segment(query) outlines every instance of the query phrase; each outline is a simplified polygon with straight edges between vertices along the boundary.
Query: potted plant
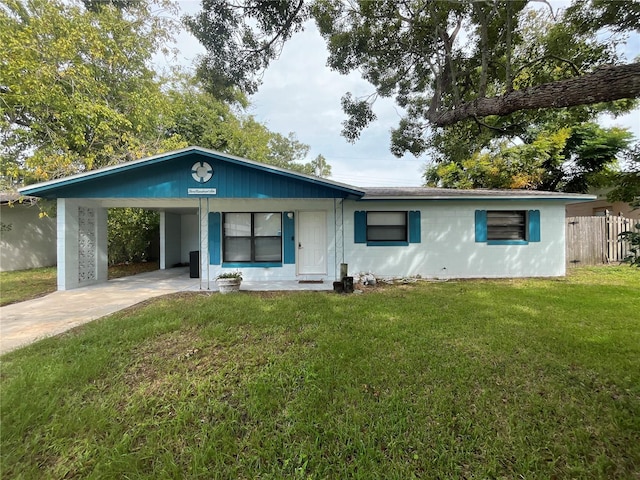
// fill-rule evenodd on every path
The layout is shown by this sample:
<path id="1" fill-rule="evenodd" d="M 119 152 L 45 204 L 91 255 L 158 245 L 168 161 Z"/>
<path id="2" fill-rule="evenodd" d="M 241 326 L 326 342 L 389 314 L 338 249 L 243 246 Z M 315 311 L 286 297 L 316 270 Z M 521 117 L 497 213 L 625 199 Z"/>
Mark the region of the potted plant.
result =
<path id="1" fill-rule="evenodd" d="M 234 272 L 226 272 L 221 274 L 216 277 L 216 281 L 219 289 L 219 292 L 223 294 L 235 292 L 239 291 L 242 278 L 242 274 L 239 270 Z"/>

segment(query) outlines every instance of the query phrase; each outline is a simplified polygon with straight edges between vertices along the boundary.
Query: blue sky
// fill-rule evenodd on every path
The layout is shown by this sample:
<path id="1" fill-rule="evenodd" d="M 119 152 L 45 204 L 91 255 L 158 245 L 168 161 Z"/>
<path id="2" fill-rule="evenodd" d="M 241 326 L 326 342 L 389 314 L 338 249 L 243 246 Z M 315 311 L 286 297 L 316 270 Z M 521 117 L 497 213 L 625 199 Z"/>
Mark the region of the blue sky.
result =
<path id="1" fill-rule="evenodd" d="M 341 123 L 345 118 L 341 108 L 340 98 L 348 91 L 357 96 L 371 93 L 375 90 L 356 73 L 344 76 L 332 71 L 326 65 L 327 54 L 324 42 L 313 23 L 309 22 L 304 31 L 297 34 L 286 43 L 281 55 L 267 70 L 258 93 L 251 97 L 251 106 L 248 112 L 273 131 L 286 134 L 294 131 L 300 141 L 310 146 L 309 160 L 320 154 L 324 155 L 332 167 L 332 180 L 359 186 L 420 186 L 423 167 L 430 160 L 426 157 L 416 158 L 410 155 L 398 159 L 389 152 L 390 130 L 397 125 L 401 115 L 398 109 L 390 99 L 379 100 L 373 107 L 378 119 L 363 132 L 360 139 L 354 144 L 350 144 L 340 135 Z M 178 62 L 188 66 L 203 49 L 195 39 L 186 32 L 182 32 L 177 38 Z M 615 119 L 603 119 L 601 123 L 607 126 L 617 125 L 630 128 L 636 137 L 640 139 L 640 108 L 628 115 Z M 625 53 L 629 61 L 640 54 L 640 35 L 633 35 L 626 46 Z M 198 12 L 199 1 L 180 1 L 182 12 Z M 159 59 L 160 64 L 169 60 Z"/>

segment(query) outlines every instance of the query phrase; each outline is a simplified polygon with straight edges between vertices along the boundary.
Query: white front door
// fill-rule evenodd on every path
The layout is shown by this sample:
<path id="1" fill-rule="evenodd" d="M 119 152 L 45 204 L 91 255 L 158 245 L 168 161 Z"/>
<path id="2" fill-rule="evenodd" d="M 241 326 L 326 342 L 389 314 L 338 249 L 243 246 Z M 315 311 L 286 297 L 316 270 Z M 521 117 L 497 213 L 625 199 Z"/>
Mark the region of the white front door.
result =
<path id="1" fill-rule="evenodd" d="M 298 274 L 302 275 L 319 274 L 327 274 L 327 238 L 326 211 L 308 211 L 298 213 L 298 230 L 297 234 L 298 244 Z"/>

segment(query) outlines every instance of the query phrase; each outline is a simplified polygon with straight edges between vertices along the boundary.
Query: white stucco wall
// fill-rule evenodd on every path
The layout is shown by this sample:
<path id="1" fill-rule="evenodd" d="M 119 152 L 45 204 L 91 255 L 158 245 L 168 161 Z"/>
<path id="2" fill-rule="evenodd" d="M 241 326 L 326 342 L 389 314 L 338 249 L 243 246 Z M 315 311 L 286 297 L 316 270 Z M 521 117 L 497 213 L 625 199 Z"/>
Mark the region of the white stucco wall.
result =
<path id="1" fill-rule="evenodd" d="M 565 274 L 564 218 L 565 214 L 564 204 L 548 202 L 504 202 L 488 201 L 475 203 L 448 201 L 419 203 L 400 201 L 388 202 L 345 202 L 345 260 L 349 265 L 349 274 L 370 273 L 382 277 L 409 276 L 419 275 L 426 278 L 450 278 L 560 276 Z M 421 243 L 413 243 L 406 246 L 370 246 L 354 243 L 353 213 L 358 210 L 421 210 Z M 475 210 L 494 210 L 492 209 L 540 210 L 541 226 L 541 242 L 531 242 L 527 245 L 491 245 L 475 242 Z"/>
<path id="2" fill-rule="evenodd" d="M 40 210 L 37 205 L 15 203 L 13 206 L 5 205 L 0 206 L 0 220 L 4 227 L 0 234 L 0 271 L 10 271 L 52 266 L 56 264 L 56 220 L 48 217 L 39 218 Z"/>
<path id="3" fill-rule="evenodd" d="M 181 215 L 166 212 L 160 212 L 160 269 L 172 268 L 181 262 Z"/>
<path id="4" fill-rule="evenodd" d="M 366 202 L 344 201 L 336 217 L 333 200 L 318 201 L 300 200 L 295 202 L 272 200 L 219 200 L 211 203 L 209 211 L 225 212 L 294 211 L 296 219 L 300 211 L 324 210 L 327 215 L 327 274 L 319 277 L 330 282 L 338 277 L 340 263 L 347 263 L 350 275 L 369 272 L 380 277 L 415 276 L 419 275 L 425 278 L 482 278 L 560 276 L 565 275 L 564 217 L 565 213 L 564 204 L 552 202 L 462 202 L 456 201 L 422 202 L 397 201 L 381 202 Z M 358 210 L 383 211 L 402 211 L 419 210 L 421 214 L 421 242 L 402 246 L 370 246 L 354 243 L 354 212 Z M 526 245 L 491 245 L 475 242 L 475 211 L 495 209 L 540 210 L 540 242 L 530 242 Z M 246 280 L 288 280 L 303 279 L 297 273 L 297 265 L 267 268 L 251 267 L 241 269 Z M 209 264 L 208 274 L 211 280 L 226 269 Z M 207 216 L 202 216 L 202 232 L 208 231 Z M 336 223 L 340 223 L 341 212 L 343 220 L 343 235 Z M 207 265 L 206 258 L 200 258 L 204 270 Z"/>
<path id="5" fill-rule="evenodd" d="M 249 266 L 241 268 L 246 281 L 321 279 L 328 282 L 338 279 L 340 263 L 348 263 L 350 275 L 369 272 L 380 277 L 413 276 L 419 275 L 426 278 L 446 278 L 560 276 L 565 274 L 565 208 L 563 203 L 550 201 L 519 201 L 515 202 L 487 201 L 466 202 L 462 201 L 347 201 L 294 199 L 290 200 L 255 199 L 210 199 L 208 206 L 203 202 L 199 224 L 197 214 L 181 214 L 165 212 L 161 216 L 161 240 L 165 253 L 165 265 L 168 269 L 178 262 L 188 263 L 191 250 L 201 250 L 201 283 L 215 289 L 215 279 L 220 272 L 237 270 L 209 264 L 208 249 L 208 212 L 293 212 L 297 229 L 300 211 L 323 211 L 326 215 L 326 274 L 299 276 L 298 264 L 284 264 L 279 267 L 261 267 Z M 68 199 L 59 201 L 58 212 L 58 258 L 68 258 L 67 264 L 59 272 L 59 288 L 66 289 L 78 286 L 78 206 L 92 206 L 98 213 L 98 270 L 96 280 L 106 279 L 106 258 L 104 274 L 101 268 L 106 251 L 106 211 L 103 205 Z M 400 246 L 370 246 L 354 243 L 354 212 L 359 210 L 372 211 L 420 211 L 421 231 L 421 242 Z M 494 209 L 540 210 L 540 242 L 530 242 L 526 245 L 491 245 L 475 242 L 475 211 Z M 296 248 L 296 263 L 299 253 Z"/>
<path id="6" fill-rule="evenodd" d="M 190 263 L 190 252 L 199 250 L 199 245 L 198 238 L 199 233 L 198 226 L 198 219 L 197 212 L 193 214 L 187 214 L 181 215 L 181 238 L 180 242 L 181 248 L 180 258 L 181 263 Z"/>
<path id="7" fill-rule="evenodd" d="M 107 210 L 98 203 L 88 200 L 66 199 L 62 198 L 57 201 L 57 252 L 58 260 L 57 277 L 59 290 L 66 290 L 107 281 L 108 277 L 108 245 Z M 79 237 L 79 207 L 92 209 L 95 216 L 92 231 L 93 240 L 92 257 L 92 267 L 86 280 L 80 279 L 80 259 L 81 251 Z"/>

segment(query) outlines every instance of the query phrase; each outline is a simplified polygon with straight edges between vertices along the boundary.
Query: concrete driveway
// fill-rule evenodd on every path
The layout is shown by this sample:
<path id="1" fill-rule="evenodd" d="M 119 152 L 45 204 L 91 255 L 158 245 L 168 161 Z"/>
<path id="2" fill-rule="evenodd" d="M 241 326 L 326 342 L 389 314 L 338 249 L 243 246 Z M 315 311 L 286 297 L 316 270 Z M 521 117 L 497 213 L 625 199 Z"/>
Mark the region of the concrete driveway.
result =
<path id="1" fill-rule="evenodd" d="M 40 298 L 0 307 L 0 355 L 41 338 L 58 334 L 82 324 L 113 313 L 156 296 L 183 291 L 198 291 L 200 287 L 199 279 L 191 279 L 187 268 L 160 270 L 112 280 L 101 284 L 65 291 L 58 291 Z"/>
<path id="2" fill-rule="evenodd" d="M 188 268 L 165 269 L 112 280 L 101 284 L 65 291 L 58 291 L 40 298 L 0 307 L 0 355 L 43 338 L 59 334 L 77 326 L 113 313 L 151 298 L 167 294 L 185 291 L 218 291 L 214 281 L 208 286 L 205 281 L 201 287 L 199 279 L 190 279 Z M 329 282 L 318 284 L 306 284 L 289 281 L 251 282 L 243 281 L 241 289 L 253 291 L 288 290 L 330 290 L 333 285 Z"/>

